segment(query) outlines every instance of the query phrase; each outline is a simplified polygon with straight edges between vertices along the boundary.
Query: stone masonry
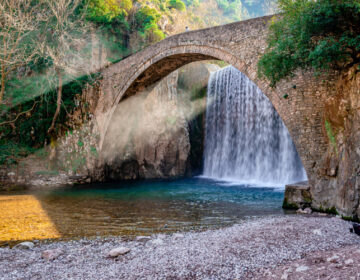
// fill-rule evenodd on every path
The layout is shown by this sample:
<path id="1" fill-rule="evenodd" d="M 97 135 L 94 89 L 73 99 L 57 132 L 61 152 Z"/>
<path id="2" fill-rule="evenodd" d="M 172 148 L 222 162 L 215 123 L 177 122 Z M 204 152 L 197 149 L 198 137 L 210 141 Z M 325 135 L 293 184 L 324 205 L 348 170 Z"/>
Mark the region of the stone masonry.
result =
<path id="1" fill-rule="evenodd" d="M 112 115 L 117 105 L 121 101 L 158 81 L 173 71 L 186 64 L 195 61 L 213 59 L 223 60 L 237 68 L 255 82 L 271 101 L 289 130 L 307 172 L 308 178 L 312 180 L 312 171 L 321 156 L 325 151 L 327 146 L 326 134 L 323 129 L 323 116 L 324 98 L 336 92 L 329 91 L 329 80 L 314 79 L 311 73 L 299 73 L 292 79 L 279 83 L 275 89 L 269 87 L 268 82 L 259 78 L 257 74 L 257 61 L 267 46 L 266 42 L 267 28 L 271 17 L 263 17 L 216 27 L 183 33 L 170 37 L 135 54 L 126 59 L 103 70 L 102 74 L 103 78 L 100 88 L 100 98 L 95 115 L 100 131 L 100 148 L 102 147 Z M 288 98 L 282 98 L 288 94 Z"/>
<path id="2" fill-rule="evenodd" d="M 203 60 L 222 60 L 234 66 L 250 78 L 262 91 L 272 103 L 287 127 L 294 142 L 308 176 L 311 194 L 315 195 L 317 207 L 321 204 L 322 191 L 314 192 L 310 187 L 317 186 L 321 180 L 322 189 L 326 189 L 327 178 L 318 175 L 325 162 L 323 158 L 329 149 L 330 141 L 326 129 L 327 110 L 326 104 L 337 96 L 336 82 L 341 78 L 339 73 L 329 73 L 321 77 L 314 77 L 310 71 L 298 71 L 294 77 L 280 82 L 276 88 L 271 88 L 266 80 L 259 78 L 257 71 L 257 63 L 259 58 L 264 52 L 267 46 L 266 39 L 271 16 L 267 16 L 221 26 L 187 32 L 169 37 L 117 63 L 106 68 L 102 72 L 102 79 L 98 91 L 99 99 L 94 114 L 100 136 L 98 146 L 101 153 L 109 125 L 112 121 L 112 116 L 119 102 L 153 84 L 180 67 L 191 62 Z M 342 212 L 347 215 L 353 214 L 354 210 L 348 211 L 349 207 L 343 207 Z M 327 200 L 323 207 L 333 207 L 331 200 Z M 340 183 L 336 181 L 336 188 L 341 188 Z M 348 174 L 349 179 L 355 174 Z"/>

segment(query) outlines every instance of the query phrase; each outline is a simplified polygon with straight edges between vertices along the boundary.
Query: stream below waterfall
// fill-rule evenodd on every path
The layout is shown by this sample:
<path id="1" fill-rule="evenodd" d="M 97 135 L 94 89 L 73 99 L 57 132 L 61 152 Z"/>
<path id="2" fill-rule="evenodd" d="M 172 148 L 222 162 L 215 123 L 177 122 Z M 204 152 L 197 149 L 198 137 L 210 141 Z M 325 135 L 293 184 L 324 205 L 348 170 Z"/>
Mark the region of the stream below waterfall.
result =
<path id="1" fill-rule="evenodd" d="M 159 232 L 166 233 L 180 231 L 198 231 L 229 226 L 248 218 L 270 215 L 282 215 L 286 212 L 282 209 L 283 193 L 283 188 L 255 186 L 218 181 L 201 178 L 189 178 L 191 179 L 151 181 L 128 183 L 116 183 L 94 184 L 72 187 L 63 187 L 50 190 L 45 189 L 0 195 L 0 241 L 37 239 L 56 238 L 70 238 L 118 235 L 148 235 Z"/>
<path id="2" fill-rule="evenodd" d="M 211 74 L 208 85 L 204 151 L 204 170 L 202 176 L 185 179 L 107 183 L 7 193 L 0 194 L 0 243 L 19 240 L 58 238 L 72 238 L 117 235 L 148 235 L 160 232 L 197 231 L 233 225 L 249 218 L 270 215 L 282 215 L 287 212 L 282 209 L 285 184 L 306 179 L 306 175 L 294 145 L 284 124 L 266 96 L 244 75 L 233 67 L 229 66 Z"/>

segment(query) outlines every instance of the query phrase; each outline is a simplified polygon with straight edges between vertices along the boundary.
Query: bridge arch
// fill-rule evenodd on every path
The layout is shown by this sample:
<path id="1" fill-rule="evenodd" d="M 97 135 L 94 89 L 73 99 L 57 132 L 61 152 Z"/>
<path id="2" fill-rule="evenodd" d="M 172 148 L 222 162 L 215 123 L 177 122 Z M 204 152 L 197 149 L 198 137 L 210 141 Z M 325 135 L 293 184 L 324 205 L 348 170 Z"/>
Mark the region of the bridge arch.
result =
<path id="1" fill-rule="evenodd" d="M 326 148 L 326 143 L 321 126 L 322 116 L 321 99 L 315 94 L 322 86 L 308 73 L 301 73 L 291 80 L 281 82 L 275 89 L 270 87 L 267 81 L 260 79 L 257 75 L 257 61 L 266 48 L 266 40 L 267 28 L 270 17 L 265 17 L 201 30 L 183 33 L 170 37 L 135 54 L 109 67 L 103 71 L 103 80 L 101 84 L 102 98 L 102 114 L 97 118 L 100 129 L 100 150 L 102 149 L 108 128 L 117 105 L 126 98 L 133 95 L 160 80 L 175 70 L 188 63 L 204 60 L 219 60 L 224 61 L 235 67 L 253 81 L 269 99 L 287 127 L 302 161 L 309 179 L 311 180 L 313 173 L 313 168 L 319 156 Z M 290 95 L 288 99 L 281 98 L 286 94 Z M 310 114 L 313 121 L 307 121 Z M 303 81 L 309 81 L 310 86 Z M 304 96 L 304 92 L 310 93 Z M 309 154 L 309 148 L 313 152 Z"/>

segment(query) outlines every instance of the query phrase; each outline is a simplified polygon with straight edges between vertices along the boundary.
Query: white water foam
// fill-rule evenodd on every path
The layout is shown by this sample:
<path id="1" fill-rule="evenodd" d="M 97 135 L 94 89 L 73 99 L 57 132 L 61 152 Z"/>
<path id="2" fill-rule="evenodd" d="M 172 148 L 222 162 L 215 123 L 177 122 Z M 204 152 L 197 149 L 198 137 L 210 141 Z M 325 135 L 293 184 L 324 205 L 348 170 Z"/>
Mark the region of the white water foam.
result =
<path id="1" fill-rule="evenodd" d="M 208 84 L 204 160 L 204 168 L 203 177 L 210 178 L 229 184 L 248 184 L 254 186 L 282 187 L 286 184 L 306 180 L 306 174 L 288 131 L 280 117 L 268 99 L 252 81 L 234 67 L 229 66 L 211 74 Z"/>

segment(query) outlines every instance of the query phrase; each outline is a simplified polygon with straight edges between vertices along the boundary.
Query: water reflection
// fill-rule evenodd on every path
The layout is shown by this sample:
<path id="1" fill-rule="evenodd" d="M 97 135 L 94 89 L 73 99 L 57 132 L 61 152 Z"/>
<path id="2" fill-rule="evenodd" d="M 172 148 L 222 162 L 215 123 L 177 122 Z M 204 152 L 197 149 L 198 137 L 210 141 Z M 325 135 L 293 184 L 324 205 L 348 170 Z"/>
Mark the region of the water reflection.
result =
<path id="1" fill-rule="evenodd" d="M 58 234 L 49 233 L 47 237 L 39 234 L 38 229 L 30 223 L 41 223 L 41 221 L 29 220 L 25 210 L 21 213 L 23 193 L 17 193 L 17 203 L 20 208 L 15 217 L 11 211 L 7 211 L 7 218 L 15 219 L 22 219 L 24 224 L 23 233 L 24 238 L 19 233 L 16 239 L 49 238 L 57 237 L 70 238 L 87 236 L 128 235 L 147 235 L 158 232 L 172 232 L 177 231 L 200 230 L 231 225 L 249 216 L 280 215 L 284 213 L 281 207 L 283 196 L 283 191 L 272 188 L 255 188 L 243 185 L 237 185 L 225 186 L 218 182 L 200 178 L 171 181 L 164 181 L 142 182 L 128 184 L 118 183 L 92 185 L 27 192 L 41 203 L 41 211 L 45 212 L 55 227 Z M 5 231 L 0 232 L 0 241 L 9 240 L 9 234 L 12 226 L 8 219 Z M 6 208 L 6 200 L 2 200 L 0 208 Z M 0 218 L 0 225 L 5 221 Z"/>

